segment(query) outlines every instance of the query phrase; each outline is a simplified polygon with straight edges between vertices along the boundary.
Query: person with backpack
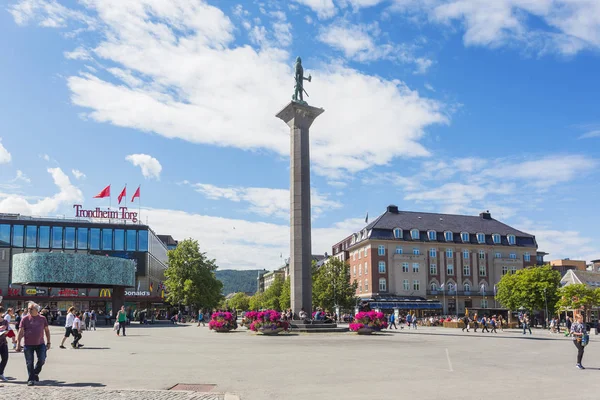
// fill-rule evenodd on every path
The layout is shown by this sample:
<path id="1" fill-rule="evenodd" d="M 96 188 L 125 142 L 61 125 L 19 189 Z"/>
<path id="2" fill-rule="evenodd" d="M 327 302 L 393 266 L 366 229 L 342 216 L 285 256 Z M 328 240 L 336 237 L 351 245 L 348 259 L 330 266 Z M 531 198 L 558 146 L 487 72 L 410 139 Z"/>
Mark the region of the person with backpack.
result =
<path id="1" fill-rule="evenodd" d="M 406 320 L 408 329 L 410 329 L 412 320 L 411 314 L 409 312 L 406 317 Z"/>
<path id="2" fill-rule="evenodd" d="M 496 315 L 492 316 L 490 320 L 491 332 L 496 333 L 497 333 L 496 326 Z"/>
<path id="3" fill-rule="evenodd" d="M 587 336 L 586 326 L 583 322 L 583 315 L 579 314 L 575 316 L 575 321 L 571 327 L 571 334 L 573 337 L 573 341 L 578 351 L 577 358 L 577 362 L 576 367 L 579 369 L 585 369 L 582 365 L 582 360 L 584 353 L 584 346 L 587 344 L 586 337 L 588 341 L 590 336 Z"/>
<path id="4" fill-rule="evenodd" d="M 481 319 L 481 331 L 483 334 L 484 330 L 489 333 L 490 332 L 488 328 L 487 327 L 487 322 L 488 322 L 484 314 Z"/>
<path id="5" fill-rule="evenodd" d="M 463 333 L 465 330 L 466 328 L 467 333 L 469 332 L 470 324 L 469 318 L 466 314 L 463 318 L 463 321 L 464 325 L 462 329 Z"/>
<path id="6" fill-rule="evenodd" d="M 528 315 L 529 314 L 525 314 L 523 318 L 522 325 L 523 323 L 523 335 L 526 335 L 526 330 L 528 329 L 531 336 L 532 332 L 530 326 L 530 319 Z"/>

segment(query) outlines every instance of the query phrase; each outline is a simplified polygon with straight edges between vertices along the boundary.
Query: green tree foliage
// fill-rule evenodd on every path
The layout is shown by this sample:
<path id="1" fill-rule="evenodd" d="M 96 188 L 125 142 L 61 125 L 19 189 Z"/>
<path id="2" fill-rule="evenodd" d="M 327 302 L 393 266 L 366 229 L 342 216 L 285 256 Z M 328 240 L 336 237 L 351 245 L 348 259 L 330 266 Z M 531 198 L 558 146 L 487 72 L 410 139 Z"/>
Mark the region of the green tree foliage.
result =
<path id="1" fill-rule="evenodd" d="M 279 304 L 281 308 L 281 310 L 285 310 L 290 308 L 291 306 L 291 279 L 289 275 L 284 281 L 280 296 L 279 297 Z"/>
<path id="2" fill-rule="evenodd" d="M 600 305 L 600 288 L 594 289 L 589 288 L 586 284 L 573 284 L 571 285 L 565 286 L 559 289 L 559 297 L 556 305 L 559 311 L 583 309 L 586 313 L 596 306 Z"/>
<path id="3" fill-rule="evenodd" d="M 313 286 L 312 290 L 313 304 L 327 310 L 334 311 L 335 306 L 337 305 L 344 309 L 348 309 L 354 307 L 356 303 L 356 296 L 357 282 L 350 283 L 350 265 L 336 258 L 332 258 L 318 269 L 313 268 Z"/>
<path id="4" fill-rule="evenodd" d="M 249 309 L 249 307 L 250 297 L 244 293 L 242 292 L 237 292 L 232 298 L 228 300 L 227 304 L 229 308 L 237 310 L 242 310 L 244 311 Z"/>
<path id="5" fill-rule="evenodd" d="M 272 284 L 265 290 L 264 307 L 270 309 L 281 310 L 280 301 L 280 297 L 283 289 L 284 283 L 283 277 L 279 275 L 276 275 Z"/>
<path id="6" fill-rule="evenodd" d="M 511 310 L 516 310 L 522 307 L 529 310 L 544 310 L 547 304 L 549 314 L 553 314 L 556 303 L 559 298 L 558 292 L 561 277 L 558 271 L 553 270 L 551 266 L 543 266 L 526 268 L 518 271 L 514 274 L 508 274 L 504 275 L 498 284 L 496 299 L 505 307 Z"/>
<path id="7" fill-rule="evenodd" d="M 176 248 L 168 252 L 168 266 L 165 272 L 166 279 L 165 284 L 167 291 L 167 300 L 172 304 L 180 304 L 192 306 L 196 308 L 212 308 L 219 304 L 222 298 L 222 283 L 216 279 L 215 272 L 218 268 L 214 260 L 208 259 L 205 253 L 200 252 L 198 242 L 190 238 L 180 242 Z"/>
<path id="8" fill-rule="evenodd" d="M 250 297 L 249 302 L 249 308 L 250 310 L 254 310 L 256 311 L 265 308 L 265 294 L 263 293 L 257 293 Z"/>

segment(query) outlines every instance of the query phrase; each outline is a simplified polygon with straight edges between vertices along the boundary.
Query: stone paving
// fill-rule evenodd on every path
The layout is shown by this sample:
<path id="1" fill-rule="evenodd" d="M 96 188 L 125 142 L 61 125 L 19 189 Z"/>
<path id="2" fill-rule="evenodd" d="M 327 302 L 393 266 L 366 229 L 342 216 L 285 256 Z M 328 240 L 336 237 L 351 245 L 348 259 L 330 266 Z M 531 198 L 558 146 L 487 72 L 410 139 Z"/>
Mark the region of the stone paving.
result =
<path id="1" fill-rule="evenodd" d="M 53 349 L 48 352 L 48 359 L 40 376 L 42 385 L 31 388 L 25 385 L 26 371 L 23 355 L 11 350 L 6 375 L 14 380 L 0 388 L 1 395 L 10 393 L 25 399 L 50 398 L 130 399 L 231 399 L 235 395 L 244 400 L 285 399 L 303 400 L 407 398 L 422 399 L 484 399 L 488 400 L 525 399 L 564 400 L 576 389 L 577 400 L 600 399 L 600 336 L 592 335 L 583 363 L 588 369 L 581 371 L 575 368 L 576 348 L 569 338 L 539 330 L 525 336 L 515 330 L 497 333 L 463 333 L 459 329 L 425 328 L 387 331 L 374 336 L 359 336 L 353 333 L 331 334 L 286 334 L 273 337 L 258 336 L 243 329 L 229 333 L 217 333 L 188 324 L 180 326 L 131 326 L 126 337 L 117 337 L 109 327 L 93 332 L 84 332 L 82 349 L 58 349 L 63 329 L 52 327 Z M 167 391 L 177 384 L 207 385 L 213 389 L 207 393 Z"/>

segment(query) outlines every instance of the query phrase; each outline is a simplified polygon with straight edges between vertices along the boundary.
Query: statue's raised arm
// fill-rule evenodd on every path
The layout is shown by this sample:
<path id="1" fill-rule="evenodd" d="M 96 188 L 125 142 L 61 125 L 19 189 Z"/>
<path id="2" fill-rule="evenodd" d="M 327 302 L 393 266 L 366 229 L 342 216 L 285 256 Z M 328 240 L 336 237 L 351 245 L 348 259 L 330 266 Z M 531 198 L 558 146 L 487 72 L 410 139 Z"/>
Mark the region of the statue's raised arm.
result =
<path id="1" fill-rule="evenodd" d="M 302 65 L 302 61 L 300 57 L 297 57 L 295 65 L 295 91 L 293 97 L 292 95 L 292 100 L 299 103 L 307 104 L 303 99 L 303 94 L 306 94 L 308 98 L 309 96 L 306 91 L 303 86 L 303 80 L 311 81 L 311 75 L 307 78 L 304 77 L 304 73 Z"/>

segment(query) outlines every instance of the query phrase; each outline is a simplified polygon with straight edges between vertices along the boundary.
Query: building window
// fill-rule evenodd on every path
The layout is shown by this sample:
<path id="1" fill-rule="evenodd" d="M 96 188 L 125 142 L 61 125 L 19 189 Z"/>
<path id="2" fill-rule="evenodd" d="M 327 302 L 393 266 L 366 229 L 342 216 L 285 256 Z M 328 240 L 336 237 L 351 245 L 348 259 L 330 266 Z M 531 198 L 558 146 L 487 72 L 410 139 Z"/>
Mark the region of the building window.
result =
<path id="1" fill-rule="evenodd" d="M 366 276 L 368 272 L 368 265 L 369 264 L 365 263 L 365 267 L 364 272 Z"/>
<path id="2" fill-rule="evenodd" d="M 479 276 L 483 276 L 482 277 L 486 276 L 486 269 L 485 265 L 480 265 L 479 268 Z"/>
<path id="3" fill-rule="evenodd" d="M 384 256 L 385 254 L 385 246 L 383 245 L 379 245 L 378 248 L 378 255 L 380 256 Z"/>
<path id="4" fill-rule="evenodd" d="M 0 226 L 0 246 L 10 247 L 10 236 L 11 226 L 7 224 L 3 224 L 1 225 Z"/>
<path id="5" fill-rule="evenodd" d="M 470 265 L 466 264 L 464 265 L 463 266 L 463 275 L 466 276 L 471 276 Z"/>
<path id="6" fill-rule="evenodd" d="M 369 288 L 368 283 L 368 279 L 365 279 L 364 284 L 364 288 L 366 293 L 367 292 Z"/>
<path id="7" fill-rule="evenodd" d="M 509 244 L 510 245 L 515 245 L 516 243 L 516 239 L 515 235 L 509 235 L 507 236 Z"/>
<path id="8" fill-rule="evenodd" d="M 488 308 L 488 300 L 486 299 L 482 299 L 481 302 L 481 308 L 485 309 Z"/>
<path id="9" fill-rule="evenodd" d="M 428 236 L 429 240 L 436 240 L 437 235 L 436 232 L 436 231 L 429 230 L 431 231 L 428 231 Z"/>
<path id="10" fill-rule="evenodd" d="M 113 248 L 113 233 L 112 229 L 102 229 L 102 250 L 112 250 Z"/>
<path id="11" fill-rule="evenodd" d="M 418 229 L 412 229 L 411 232 L 411 238 L 414 240 L 419 240 L 420 238 L 420 234 Z"/>
<path id="12" fill-rule="evenodd" d="M 438 289 L 437 285 L 434 281 L 432 284 L 431 282 L 430 288 L 431 286 L 431 291 L 434 292 L 436 292 Z"/>
<path id="13" fill-rule="evenodd" d="M 437 264 L 430 264 L 430 274 L 433 275 L 437 275 Z"/>
<path id="14" fill-rule="evenodd" d="M 412 266 L 412 272 L 414 273 L 418 273 L 419 271 L 419 263 L 413 263 Z"/>
<path id="15" fill-rule="evenodd" d="M 480 260 L 484 260 L 485 258 L 485 251 L 481 250 L 479 252 L 479 258 Z"/>
<path id="16" fill-rule="evenodd" d="M 403 235 L 402 229 L 398 228 L 395 228 L 394 231 L 394 236 L 396 239 L 400 239 L 404 236 Z"/>
<path id="17" fill-rule="evenodd" d="M 500 244 L 501 242 L 501 235 L 499 234 L 493 234 L 492 236 L 494 244 Z"/>
<path id="18" fill-rule="evenodd" d="M 463 258 L 465 259 L 469 259 L 469 250 L 463 250 Z"/>
<path id="19" fill-rule="evenodd" d="M 379 273 L 385 273 L 386 271 L 386 266 L 384 261 L 380 261 L 378 266 L 379 270 Z"/>
<path id="20" fill-rule="evenodd" d="M 115 229 L 114 232 L 114 250 L 117 251 L 122 251 L 124 250 L 125 242 L 125 231 L 122 229 Z"/>
<path id="21" fill-rule="evenodd" d="M 362 276 L 362 264 L 359 264 L 359 276 Z"/>
<path id="22" fill-rule="evenodd" d="M 446 231 L 445 233 L 444 231 L 444 236 L 446 241 L 450 242 L 453 241 L 453 233 L 448 231 Z"/>
<path id="23" fill-rule="evenodd" d="M 63 229 L 62 227 L 58 227 L 54 226 L 56 227 L 52 227 L 52 248 L 55 249 L 61 249 L 63 246 Z"/>
<path id="24" fill-rule="evenodd" d="M 138 236 L 138 251 L 145 252 L 149 251 L 148 250 L 148 231 L 139 231 Z"/>
<path id="25" fill-rule="evenodd" d="M 27 226 L 26 228 L 25 241 L 25 247 L 32 248 L 38 247 L 37 246 L 37 226 Z"/>
<path id="26" fill-rule="evenodd" d="M 452 259 L 453 257 L 453 250 L 451 249 L 447 249 L 446 252 L 446 256 L 448 259 Z"/>
<path id="27" fill-rule="evenodd" d="M 50 242 L 50 227 L 48 226 L 40 226 L 39 229 L 39 248 L 43 248 L 45 249 L 49 248 Z"/>
<path id="28" fill-rule="evenodd" d="M 409 281 L 408 279 L 404 279 L 403 282 L 403 290 L 407 291 L 410 290 Z"/>
<path id="29" fill-rule="evenodd" d="M 447 275 L 454 275 L 454 268 L 453 264 L 448 264 L 447 267 Z"/>
<path id="30" fill-rule="evenodd" d="M 77 228 L 77 249 L 87 250 L 88 246 L 88 229 L 86 228 Z"/>
<path id="31" fill-rule="evenodd" d="M 515 266 L 511 266 L 510 268 L 510 272 L 511 274 L 515 274 L 517 271 L 517 267 Z"/>
<path id="32" fill-rule="evenodd" d="M 524 253 L 524 261 L 526 262 L 530 262 L 531 260 L 531 258 L 530 253 Z"/>
<path id="33" fill-rule="evenodd" d="M 435 257 L 437 256 L 437 252 L 435 248 L 431 248 L 433 249 L 430 249 L 430 257 Z"/>
<path id="34" fill-rule="evenodd" d="M 358 253 L 358 259 L 360 260 L 362 257 L 363 249 L 360 249 Z"/>
<path id="35" fill-rule="evenodd" d="M 471 288 L 470 289 L 470 284 L 466 283 L 464 285 L 464 291 L 466 292 L 470 292 Z"/>
<path id="36" fill-rule="evenodd" d="M 502 254 L 500 252 L 496 252 L 494 257 L 497 259 L 498 259 L 502 258 Z"/>
<path id="37" fill-rule="evenodd" d="M 13 247 L 23 247 L 24 243 L 24 226 L 22 225 L 14 225 L 13 228 L 12 239 Z"/>
<path id="38" fill-rule="evenodd" d="M 502 275 L 506 275 L 508 272 L 508 268 L 507 266 L 503 266 L 502 269 Z"/>
<path id="39" fill-rule="evenodd" d="M 413 255 L 420 255 L 420 249 L 416 248 L 414 248 L 413 251 Z"/>
<path id="40" fill-rule="evenodd" d="M 403 250 L 402 247 L 397 246 L 395 252 L 397 254 L 403 254 Z"/>
<path id="41" fill-rule="evenodd" d="M 64 248 L 67 249 L 75 249 L 75 233 L 76 231 L 74 227 L 66 227 L 64 230 Z"/>
<path id="42" fill-rule="evenodd" d="M 369 248 L 368 247 L 364 249 L 364 255 L 365 259 L 367 257 Z"/>
<path id="43" fill-rule="evenodd" d="M 126 247 L 127 251 L 134 251 L 138 248 L 136 246 L 137 244 L 137 231 L 133 230 L 128 230 L 126 233 Z"/>
<path id="44" fill-rule="evenodd" d="M 418 280 L 413 280 L 413 290 L 417 291 L 420 290 L 420 281 Z"/>
<path id="45" fill-rule="evenodd" d="M 407 273 L 409 272 L 409 263 L 407 262 L 403 263 L 402 264 L 402 272 Z"/>
<path id="46" fill-rule="evenodd" d="M 462 242 L 469 242 L 470 240 L 469 233 L 465 232 L 461 232 L 461 238 Z"/>
<path id="47" fill-rule="evenodd" d="M 380 278 L 379 281 L 379 291 L 382 292 L 386 292 L 387 290 L 386 279 L 384 278 Z"/>
<path id="48" fill-rule="evenodd" d="M 457 288 L 456 284 L 452 284 L 450 281 L 447 285 L 448 287 L 448 292 L 450 293 L 454 293 L 457 289 Z"/>
<path id="49" fill-rule="evenodd" d="M 356 276 L 357 274 L 357 269 L 355 264 L 353 267 L 353 275 Z"/>
<path id="50" fill-rule="evenodd" d="M 510 253 L 509 258 L 512 259 L 516 260 L 517 258 L 516 254 L 514 253 Z"/>
<path id="51" fill-rule="evenodd" d="M 481 233 L 477 233 L 477 239 L 478 243 L 482 244 L 485 243 L 485 234 Z"/>

